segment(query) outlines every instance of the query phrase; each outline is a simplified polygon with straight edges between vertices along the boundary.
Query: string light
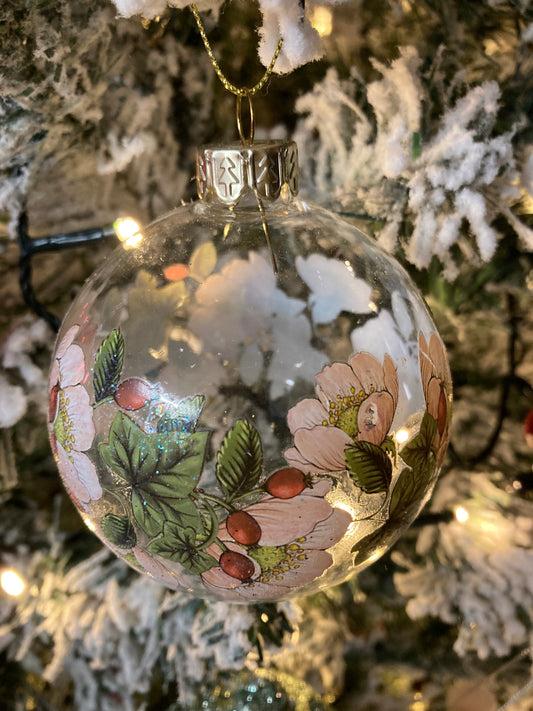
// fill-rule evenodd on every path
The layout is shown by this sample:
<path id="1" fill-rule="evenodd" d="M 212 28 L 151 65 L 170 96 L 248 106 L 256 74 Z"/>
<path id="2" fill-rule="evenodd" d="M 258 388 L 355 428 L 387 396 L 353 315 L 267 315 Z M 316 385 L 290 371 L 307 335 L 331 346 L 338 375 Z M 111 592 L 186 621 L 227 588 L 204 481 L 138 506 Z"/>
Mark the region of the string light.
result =
<path id="1" fill-rule="evenodd" d="M 143 238 L 140 227 L 134 219 L 130 217 L 125 217 L 123 218 L 117 218 L 113 224 L 113 227 L 118 238 L 123 244 L 124 248 L 134 248 L 139 245 Z"/>
<path id="2" fill-rule="evenodd" d="M 15 570 L 5 570 L 0 577 L 0 585 L 4 591 L 6 593 L 11 596 L 17 596 L 21 594 L 25 587 L 25 583 Z"/>
<path id="3" fill-rule="evenodd" d="M 318 5 L 311 11 L 310 21 L 312 26 L 318 33 L 320 37 L 325 37 L 331 34 L 333 26 L 333 15 L 331 9 L 325 6 Z"/>
<path id="4" fill-rule="evenodd" d="M 469 515 L 468 511 L 464 508 L 460 506 L 458 506 L 455 510 L 455 516 L 457 520 L 461 523 L 465 522 L 469 519 Z"/>
<path id="5" fill-rule="evenodd" d="M 143 238 L 139 224 L 131 217 L 118 217 L 113 223 L 113 228 L 117 236 L 127 250 L 139 246 Z"/>

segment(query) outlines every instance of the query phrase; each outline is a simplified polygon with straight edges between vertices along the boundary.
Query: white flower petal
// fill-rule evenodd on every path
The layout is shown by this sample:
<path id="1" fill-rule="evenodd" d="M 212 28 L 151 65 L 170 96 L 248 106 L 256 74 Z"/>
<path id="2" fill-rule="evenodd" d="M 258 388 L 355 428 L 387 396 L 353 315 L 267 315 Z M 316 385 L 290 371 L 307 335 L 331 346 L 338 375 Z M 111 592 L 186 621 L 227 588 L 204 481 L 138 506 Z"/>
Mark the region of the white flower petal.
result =
<path id="1" fill-rule="evenodd" d="M 284 500 L 274 499 L 264 502 L 260 502 L 249 507 L 245 510 L 259 523 L 262 533 L 258 545 L 265 546 L 281 546 L 292 542 L 299 538 L 308 534 L 314 529 L 318 522 L 328 517 L 332 511 L 330 503 L 324 499 L 313 496 L 307 496 L 302 494 L 293 498 Z"/>
<path id="2" fill-rule="evenodd" d="M 314 398 L 307 398 L 297 403 L 294 407 L 289 410 L 287 417 L 287 421 L 290 431 L 294 434 L 297 430 L 302 428 L 309 429 L 317 425 L 322 425 L 324 421 L 328 419 L 329 414 L 320 401 Z"/>
<path id="3" fill-rule="evenodd" d="M 79 325 L 74 325 L 69 328 L 61 340 L 56 350 L 56 358 L 59 359 L 63 358 L 67 350 L 73 342 L 78 333 L 80 328 Z"/>
<path id="4" fill-rule="evenodd" d="M 87 492 L 86 499 L 80 499 L 84 502 L 95 501 L 101 498 L 103 493 L 94 464 L 90 460 L 85 454 L 73 450 L 70 454 L 70 458 L 80 482 Z"/>
<path id="5" fill-rule="evenodd" d="M 162 560 L 157 556 L 148 552 L 143 548 L 135 545 L 133 552 L 140 565 L 144 568 L 145 572 L 159 582 L 173 589 L 179 589 L 187 586 L 186 582 L 180 575 L 169 569 L 170 561 Z"/>
<path id="6" fill-rule="evenodd" d="M 97 500 L 101 497 L 103 492 L 99 483 L 95 468 L 86 455 L 76 452 L 67 453 L 60 443 L 56 441 L 57 462 L 64 484 L 71 497 L 83 504 L 87 504 L 92 500 Z"/>
<path id="7" fill-rule="evenodd" d="M 95 427 L 93 421 L 93 410 L 90 404 L 90 399 L 88 394 L 84 387 L 78 385 L 64 389 L 65 406 L 70 420 L 72 424 L 71 434 L 74 438 L 73 445 L 74 449 L 81 451 L 86 451 L 92 444 L 95 434 Z"/>
<path id="8" fill-rule="evenodd" d="M 85 362 L 83 352 L 80 346 L 71 344 L 62 357 L 58 359 L 59 365 L 59 381 L 62 387 L 80 384 L 83 380 L 85 376 Z"/>
<path id="9" fill-rule="evenodd" d="M 334 509 L 330 516 L 317 524 L 315 528 L 306 538 L 304 546 L 306 548 L 318 549 L 323 550 L 332 546 L 342 539 L 353 519 L 348 512 L 340 509 Z"/>

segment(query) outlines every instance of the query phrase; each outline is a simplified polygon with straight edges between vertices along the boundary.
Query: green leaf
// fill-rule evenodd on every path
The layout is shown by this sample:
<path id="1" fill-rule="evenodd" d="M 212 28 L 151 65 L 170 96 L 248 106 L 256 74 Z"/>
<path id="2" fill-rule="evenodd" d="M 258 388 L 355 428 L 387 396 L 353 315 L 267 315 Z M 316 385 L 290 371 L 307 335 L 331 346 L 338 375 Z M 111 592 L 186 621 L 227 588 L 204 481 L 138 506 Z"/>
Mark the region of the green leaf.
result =
<path id="1" fill-rule="evenodd" d="M 139 572 L 143 573 L 146 572 L 144 568 L 138 561 L 133 553 L 129 553 L 122 556 L 122 559 Z"/>
<path id="2" fill-rule="evenodd" d="M 417 493 L 417 484 L 412 469 L 407 467 L 402 470 L 392 492 L 389 513 L 390 520 L 400 522 L 404 517 L 411 504 L 415 500 Z"/>
<path id="3" fill-rule="evenodd" d="M 256 487 L 262 472 L 262 463 L 263 457 L 261 440 L 257 431 L 247 420 L 238 420 L 234 426 L 227 434 L 223 441 L 217 456 L 216 476 L 223 492 L 229 500 L 235 499 Z"/>
<path id="4" fill-rule="evenodd" d="M 345 457 L 347 466 L 354 481 L 362 490 L 369 494 L 387 492 L 389 488 L 392 476 L 392 464 L 390 459 L 380 447 L 370 442 L 364 441 L 356 441 L 345 448 Z"/>
<path id="5" fill-rule="evenodd" d="M 114 419 L 109 432 L 109 442 L 100 444 L 99 450 L 103 460 L 113 471 L 128 482 L 144 489 L 151 489 L 151 495 L 180 498 L 185 497 L 191 492 L 201 476 L 209 434 L 204 430 L 185 437 L 178 437 L 174 434 L 146 433 L 124 413 L 118 412 Z"/>
<path id="6" fill-rule="evenodd" d="M 396 464 L 396 452 L 397 452 L 395 443 L 392 437 L 389 434 L 384 440 L 381 445 L 381 447 L 385 453 L 387 453 Z"/>
<path id="7" fill-rule="evenodd" d="M 419 433 L 400 451 L 400 457 L 410 466 L 403 469 L 395 483 L 391 496 L 388 519 L 384 526 L 365 537 L 352 548 L 352 552 L 356 554 L 354 560 L 355 565 L 364 562 L 373 551 L 379 547 L 387 545 L 397 537 L 397 532 L 402 525 L 409 523 L 417 512 L 435 469 L 435 455 L 433 449 L 433 442 L 437 432 L 437 422 L 427 411 L 424 415 Z"/>
<path id="8" fill-rule="evenodd" d="M 218 518 L 214 509 L 208 502 L 203 501 L 204 508 L 198 510 L 202 520 L 202 532 L 197 531 L 196 543 L 203 549 L 215 542 L 219 529 L 219 523 Z"/>
<path id="9" fill-rule="evenodd" d="M 385 524 L 353 545 L 352 552 L 356 554 L 354 558 L 354 565 L 362 563 L 378 548 L 386 547 L 397 538 L 399 530 L 411 521 L 416 514 L 425 493 L 426 488 L 429 481 L 429 477 L 422 478 L 416 477 L 411 469 L 406 467 L 401 472 L 394 486 L 391 496 L 388 518 Z"/>
<path id="10" fill-rule="evenodd" d="M 118 329 L 113 329 L 101 345 L 97 353 L 93 369 L 93 382 L 95 398 L 95 402 L 99 403 L 109 398 L 114 396 L 115 390 L 118 384 L 123 366 L 124 356 L 124 340 L 122 335 Z"/>
<path id="11" fill-rule="evenodd" d="M 109 442 L 100 444 L 99 451 L 102 458 L 112 471 L 130 484 L 135 484 L 155 471 L 157 464 L 157 458 L 149 436 L 136 423 L 123 413 L 119 411 L 112 422 L 109 434 Z"/>
<path id="12" fill-rule="evenodd" d="M 164 509 L 159 501 L 154 497 L 145 491 L 133 489 L 131 499 L 132 508 L 134 517 L 139 526 L 146 532 L 148 536 L 154 537 L 161 533 L 165 519 Z"/>
<path id="13" fill-rule="evenodd" d="M 202 394 L 182 400 L 170 410 L 164 413 L 157 425 L 157 432 L 161 432 L 165 433 L 172 432 L 176 432 L 186 434 L 192 433 L 196 428 L 199 418 L 205 402 L 205 398 Z"/>
<path id="14" fill-rule="evenodd" d="M 130 549 L 136 545 L 137 539 L 133 524 L 127 516 L 119 516 L 112 513 L 107 513 L 103 518 L 101 524 L 103 533 L 108 540 L 115 545 L 121 548 Z"/>
<path id="15" fill-rule="evenodd" d="M 218 561 L 212 556 L 206 553 L 199 548 L 196 542 L 196 533 L 194 529 L 190 528 L 182 528 L 172 522 L 168 521 L 164 524 L 162 536 L 148 546 L 149 550 L 155 554 L 178 563 L 192 573 L 199 574 L 205 572 L 218 564 Z"/>
<path id="16" fill-rule="evenodd" d="M 202 530 L 202 519 L 194 503 L 189 497 L 201 476 L 209 434 L 206 430 L 182 437 L 175 434 L 147 433 L 121 411 L 114 417 L 109 433 L 109 442 L 100 444 L 99 449 L 104 463 L 131 486 L 131 501 L 134 519 L 149 536 L 153 537 L 161 533 L 164 521 L 171 520 L 178 524 Z"/>
<path id="17" fill-rule="evenodd" d="M 427 476 L 428 470 L 432 470 L 435 465 L 435 454 L 433 450 L 433 442 L 437 433 L 437 420 L 425 411 L 419 432 L 399 453 L 404 462 L 413 468 L 415 475 Z"/>
<path id="18" fill-rule="evenodd" d="M 351 552 L 356 554 L 354 557 L 353 564 L 358 565 L 366 562 L 371 555 L 379 548 L 385 551 L 391 541 L 395 539 L 398 535 L 398 528 L 391 526 L 388 520 L 384 525 L 361 539 L 352 547 Z"/>
<path id="19" fill-rule="evenodd" d="M 174 523 L 182 528 L 191 528 L 198 531 L 202 528 L 202 518 L 194 502 L 188 497 L 183 499 L 160 499 L 159 502 L 164 515 L 165 519 Z"/>
<path id="20" fill-rule="evenodd" d="M 158 473 L 151 479 L 144 484 L 142 488 L 147 491 L 153 496 L 159 498 L 164 498 L 170 500 L 176 499 L 180 500 L 189 495 L 195 487 L 195 481 L 189 477 L 181 476 L 178 474 L 168 474 Z"/>
<path id="21" fill-rule="evenodd" d="M 99 452 L 102 459 L 107 466 L 114 472 L 127 481 L 129 481 L 130 473 L 130 469 L 127 463 L 127 455 L 122 459 L 122 454 L 118 453 L 115 448 L 108 443 L 101 443 L 99 446 Z"/>
<path id="22" fill-rule="evenodd" d="M 203 467 L 209 436 L 209 431 L 199 431 L 185 437 L 176 439 L 171 436 L 163 440 L 160 435 L 153 435 L 157 444 L 158 468 L 159 473 L 173 473 L 183 477 L 190 478 L 192 485 L 189 491 L 198 483 Z"/>

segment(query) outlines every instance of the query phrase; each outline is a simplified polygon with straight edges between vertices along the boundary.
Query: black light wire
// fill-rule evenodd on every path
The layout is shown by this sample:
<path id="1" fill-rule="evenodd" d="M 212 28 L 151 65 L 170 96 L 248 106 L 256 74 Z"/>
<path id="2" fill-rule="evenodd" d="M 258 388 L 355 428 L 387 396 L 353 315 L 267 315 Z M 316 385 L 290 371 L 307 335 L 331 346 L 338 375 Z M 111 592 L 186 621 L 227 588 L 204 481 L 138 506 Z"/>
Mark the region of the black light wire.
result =
<path id="1" fill-rule="evenodd" d="M 28 217 L 25 209 L 19 215 L 17 226 L 17 238 L 20 250 L 19 263 L 19 281 L 22 294 L 25 303 L 34 313 L 45 320 L 54 332 L 58 332 L 61 323 L 60 319 L 49 311 L 38 299 L 33 288 L 32 277 L 32 257 L 36 254 L 56 251 L 89 244 L 117 236 L 113 225 L 106 225 L 102 227 L 61 234 L 38 238 L 31 238 L 28 233 Z"/>

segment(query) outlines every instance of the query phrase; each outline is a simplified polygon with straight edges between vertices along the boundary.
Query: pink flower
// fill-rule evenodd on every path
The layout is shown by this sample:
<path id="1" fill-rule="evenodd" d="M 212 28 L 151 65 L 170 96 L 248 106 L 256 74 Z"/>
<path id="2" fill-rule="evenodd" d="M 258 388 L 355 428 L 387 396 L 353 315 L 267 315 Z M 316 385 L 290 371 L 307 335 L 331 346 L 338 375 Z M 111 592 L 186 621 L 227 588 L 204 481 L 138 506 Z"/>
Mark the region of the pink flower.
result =
<path id="1" fill-rule="evenodd" d="M 69 329 L 58 346 L 50 377 L 49 434 L 52 448 L 66 488 L 74 499 L 84 504 L 102 497 L 102 491 L 94 465 L 84 452 L 91 447 L 95 434 L 89 395 L 81 383 L 85 376 L 85 363 L 82 349 L 73 343 L 80 327 L 76 325 Z"/>
<path id="2" fill-rule="evenodd" d="M 186 580 L 181 573 L 181 571 L 175 570 L 175 566 L 171 561 L 164 559 L 147 551 L 143 548 L 139 546 L 134 546 L 132 552 L 144 572 L 158 582 L 174 590 L 181 589 L 187 586 Z M 123 555 L 124 551 L 120 551 L 119 555 Z"/>
<path id="3" fill-rule="evenodd" d="M 351 521 L 351 516 L 345 511 L 333 508 L 324 497 L 331 487 L 328 481 L 321 481 L 291 499 L 280 499 L 267 495 L 256 503 L 244 509 L 261 527 L 261 536 L 257 545 L 246 547 L 235 542 L 223 523 L 220 528 L 218 538 L 227 547 L 225 554 L 234 553 L 234 565 L 225 568 L 234 574 L 229 574 L 220 567 L 213 568 L 202 574 L 205 586 L 219 597 L 230 600 L 266 600 L 280 598 L 317 579 L 333 562 L 332 556 L 326 550 L 342 539 Z M 219 544 L 214 544 L 205 551 L 221 560 L 222 567 L 224 554 Z M 235 566 L 251 572 L 243 579 L 239 579 Z"/>
<path id="4" fill-rule="evenodd" d="M 317 383 L 316 390 L 317 398 L 304 399 L 288 412 L 289 429 L 294 436 L 294 446 L 285 452 L 284 457 L 291 465 L 308 472 L 342 471 L 346 469 L 344 449 L 356 440 L 367 441 L 379 446 L 387 436 L 396 410 L 399 388 L 396 370 L 390 357 L 386 354 L 382 365 L 372 354 L 358 353 L 352 357 L 349 364 L 338 362 L 326 367 L 316 377 Z"/>
<path id="5" fill-rule="evenodd" d="M 420 367 L 422 384 L 428 413 L 437 421 L 437 433 L 434 444 L 437 449 L 437 466 L 441 465 L 449 439 L 449 425 L 451 418 L 452 386 L 450 370 L 444 346 L 436 333 L 431 334 L 428 344 L 422 332 L 419 337 Z"/>

